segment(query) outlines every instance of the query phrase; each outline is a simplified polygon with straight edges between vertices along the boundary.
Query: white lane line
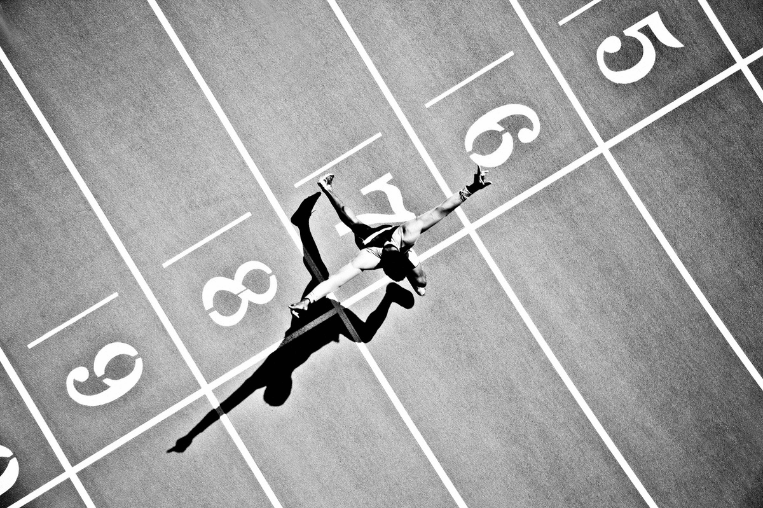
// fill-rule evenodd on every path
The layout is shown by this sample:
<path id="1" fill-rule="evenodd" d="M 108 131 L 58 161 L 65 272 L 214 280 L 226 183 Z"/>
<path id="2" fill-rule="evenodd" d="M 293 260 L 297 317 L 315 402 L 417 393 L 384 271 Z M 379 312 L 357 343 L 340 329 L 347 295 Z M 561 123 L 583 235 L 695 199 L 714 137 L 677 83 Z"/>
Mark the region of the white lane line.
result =
<path id="1" fill-rule="evenodd" d="M 763 56 L 763 48 L 747 57 L 740 62 L 733 65 L 694 89 L 685 94 L 614 137 L 605 143 L 605 148 L 611 148 L 669 113 L 729 77 L 736 72 Z"/>
<path id="2" fill-rule="evenodd" d="M 248 212 L 247 213 L 198 242 L 180 253 L 164 263 L 162 268 L 166 268 L 180 259 L 229 230 L 250 217 L 252 213 Z"/>
<path id="3" fill-rule="evenodd" d="M 55 328 L 51 330 L 39 338 L 28 344 L 28 348 L 30 349 L 79 320 L 103 306 L 119 296 L 116 292 L 94 305 Z"/>
<path id="4" fill-rule="evenodd" d="M 197 83 L 242 157 L 245 163 L 269 201 L 291 238 L 301 251 L 302 245 L 298 235 L 273 193 L 242 142 L 225 113 L 211 91 L 184 47 L 182 43 L 155 0 L 147 0 L 159 21 Z"/>
<path id="5" fill-rule="evenodd" d="M 0 347 L 0 361 L 8 374 L 47 440 L 84 502 L 89 507 L 95 507 L 77 475 L 72 472 L 71 465 L 62 450 L 38 409 L 29 395 L 5 354 Z M 42 115 L 2 48 L 0 46 L 0 60 L 39 121 Z M 48 133 L 52 134 L 52 130 L 43 117 L 42 127 Z"/>
<path id="6" fill-rule="evenodd" d="M 421 147 L 420 154 L 423 147 L 390 92 L 348 21 L 339 7 L 335 0 L 327 0 L 339 21 L 384 95 L 392 107 L 404 128 L 414 142 L 417 148 Z M 394 392 L 390 390 L 388 394 L 398 412 L 403 419 L 443 484 L 459 508 L 466 508 L 466 504 L 447 474 L 422 437 L 419 431 L 395 396 Z M 363 344 L 358 344 L 366 359 L 383 387 L 388 384 L 370 354 L 363 348 Z M 441 188 L 448 188 L 441 176 L 437 181 Z M 433 162 L 427 157 L 424 161 L 433 166 Z"/>
<path id="7" fill-rule="evenodd" d="M 455 212 L 466 228 L 481 253 L 533 335 L 556 370 L 578 403 L 606 445 L 650 507 L 656 507 L 650 496 L 606 432 L 555 357 L 523 307 L 511 289 L 471 224 L 462 209 L 458 208 Z M 332 6 L 336 14 L 378 85 L 387 99 L 420 155 L 445 194 L 450 197 L 451 192 L 448 186 L 386 85 L 359 40 L 339 9 L 334 0 L 327 0 Z"/>
<path id="8" fill-rule="evenodd" d="M 293 185 L 297 188 L 318 176 L 340 162 L 344 160 L 378 139 L 382 137 L 382 133 L 377 133 L 377 134 L 366 140 L 350 150 L 330 162 Z"/>
<path id="9" fill-rule="evenodd" d="M 15 370 L 2 348 L 0 348 L 0 363 L 8 376 L 17 390 L 62 466 L 66 476 L 70 478 L 83 501 L 88 508 L 96 508 L 77 475 L 73 472 L 72 467 L 59 444 Z M 0 47 L 0 57 L 5 65 L 5 55 Z"/>
<path id="10" fill-rule="evenodd" d="M 653 123 L 692 99 L 729 77 L 740 69 L 740 65 L 736 64 L 720 73 L 701 85 L 663 107 L 614 137 L 605 143 L 605 148 L 610 148 L 614 146 Z"/>
<path id="11" fill-rule="evenodd" d="M 561 20 L 558 22 L 559 26 L 562 26 L 568 22 L 584 12 L 600 2 L 602 0 L 593 0 L 587 4 Z"/>
<path id="12" fill-rule="evenodd" d="M 36 499 L 58 485 L 69 479 L 69 474 L 65 472 L 50 480 L 46 483 L 19 499 L 7 508 L 19 508 L 27 504 Z"/>
<path id="13" fill-rule="evenodd" d="M 426 103 L 425 107 L 428 108 L 454 92 L 465 85 L 484 74 L 515 54 L 510 52 L 475 73 L 438 96 Z"/>
<path id="14" fill-rule="evenodd" d="M 219 407 L 219 402 L 214 394 L 209 388 L 201 372 L 141 273 L 97 201 L 71 159 L 8 59 L 0 47 L 0 57 L 8 72 L 67 168 L 113 243 L 172 340 L 213 407 Z M 276 508 L 281 507 L 247 449 L 243 447 L 240 438 L 235 430 L 226 418 L 222 418 L 225 426 L 234 442 L 268 497 Z M 77 485 L 80 481 L 75 475 L 71 475 L 72 481 Z M 82 490 L 83 495 L 88 495 Z"/>
<path id="15" fill-rule="evenodd" d="M 743 58 L 733 43 L 712 9 L 706 0 L 698 0 L 701 6 L 708 17 L 734 59 L 738 64 L 742 65 L 742 71 L 758 96 L 759 100 L 763 101 L 763 90 L 754 75 L 744 62 Z"/>
<path id="16" fill-rule="evenodd" d="M 569 165 L 548 177 L 524 192 L 472 223 L 472 228 L 476 230 L 486 224 L 602 153 L 604 149 L 597 147 Z M 606 143 L 608 147 L 613 146 L 670 111 L 739 70 L 739 65 L 733 66 L 664 108 L 647 123 L 642 122 L 631 128 Z M 284 343 L 294 339 L 319 323 L 311 322 L 282 341 L 274 344 L 215 380 L 209 383 L 210 389 L 215 389 L 260 362 Z M 204 395 L 201 389 L 155 418 L 140 427 L 140 432 L 134 431 L 130 435 L 134 438 Z M 340 303 L 343 307 L 349 308 L 391 282 L 390 278 L 384 277 Z M 9 508 L 19 508 L 69 478 L 65 472 L 10 506 Z M 469 229 L 465 228 L 418 256 L 423 262 L 469 234 Z M 106 455 L 102 451 L 74 466 L 74 470 L 78 472 Z M 763 56 L 763 48 L 744 59 L 745 64 L 749 64 Z M 338 312 L 335 308 L 315 320 L 322 322 Z M 110 445 L 111 451 L 119 446 Z M 120 446 L 128 441 L 120 440 Z"/>
<path id="17" fill-rule="evenodd" d="M 644 220 L 667 254 L 705 311 L 761 390 L 763 390 L 763 379 L 757 370 L 729 331 L 694 280 L 628 180 L 624 173 L 588 117 L 571 88 L 519 4 L 517 0 L 509 0 L 553 73 L 597 144 L 604 149 L 604 155 L 621 184 L 626 191 Z"/>

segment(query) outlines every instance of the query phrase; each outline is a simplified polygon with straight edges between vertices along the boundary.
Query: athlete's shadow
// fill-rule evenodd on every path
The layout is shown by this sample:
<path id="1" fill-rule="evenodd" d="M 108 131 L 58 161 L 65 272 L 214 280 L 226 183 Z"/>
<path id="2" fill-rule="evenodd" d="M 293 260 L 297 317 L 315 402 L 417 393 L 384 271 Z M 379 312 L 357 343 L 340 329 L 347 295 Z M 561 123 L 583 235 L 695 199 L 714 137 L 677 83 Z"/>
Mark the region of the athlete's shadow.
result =
<path id="1" fill-rule="evenodd" d="M 314 303 L 306 314 L 299 319 L 293 318 L 283 340 L 277 349 L 267 357 L 257 370 L 215 409 L 210 412 L 171 448 L 167 452 L 184 452 L 194 439 L 214 423 L 237 406 L 258 389 L 264 388 L 263 400 L 271 406 L 279 406 L 285 403 L 291 393 L 293 372 L 313 354 L 331 342 L 338 342 L 341 335 L 351 340 L 370 341 L 384 322 L 393 303 L 408 309 L 414 306 L 414 297 L 410 292 L 396 284 L 389 284 L 380 303 L 364 321 L 347 308 L 342 310 L 351 326 L 349 330 L 335 304 L 325 298 Z M 328 277 L 328 271 L 321 258 L 309 228 L 309 218 L 320 193 L 316 193 L 303 201 L 290 220 L 298 229 L 304 250 L 303 261 L 312 278 L 303 293 L 303 297 L 322 280 Z"/>

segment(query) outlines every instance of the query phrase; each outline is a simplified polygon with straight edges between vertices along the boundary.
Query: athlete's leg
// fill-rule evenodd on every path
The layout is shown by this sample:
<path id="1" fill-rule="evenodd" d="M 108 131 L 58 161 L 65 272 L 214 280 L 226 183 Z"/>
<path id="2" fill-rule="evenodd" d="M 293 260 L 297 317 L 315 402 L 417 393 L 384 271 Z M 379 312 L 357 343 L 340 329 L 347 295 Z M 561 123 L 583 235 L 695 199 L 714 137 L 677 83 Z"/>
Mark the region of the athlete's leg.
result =
<path id="1" fill-rule="evenodd" d="M 307 310 L 309 304 L 331 293 L 356 276 L 362 271 L 367 270 L 371 270 L 377 268 L 381 259 L 365 249 L 359 252 L 353 260 L 327 279 L 318 285 L 299 302 L 288 306 L 297 318 L 301 312 Z"/>
<path id="2" fill-rule="evenodd" d="M 334 208 L 342 223 L 343 223 L 355 232 L 357 226 L 360 225 L 366 226 L 359 220 L 351 209 L 345 205 L 333 190 L 332 184 L 334 176 L 333 174 L 327 174 L 320 178 L 318 182 L 318 185 L 326 195 L 333 208 Z"/>

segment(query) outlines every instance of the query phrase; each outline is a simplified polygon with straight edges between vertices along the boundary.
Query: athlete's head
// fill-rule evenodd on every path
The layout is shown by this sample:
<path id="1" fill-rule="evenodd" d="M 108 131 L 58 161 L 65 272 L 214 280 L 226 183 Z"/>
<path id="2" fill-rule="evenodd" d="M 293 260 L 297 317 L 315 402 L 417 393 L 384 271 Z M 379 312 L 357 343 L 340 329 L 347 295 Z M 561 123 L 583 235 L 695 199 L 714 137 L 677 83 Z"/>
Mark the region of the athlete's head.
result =
<path id="1" fill-rule="evenodd" d="M 403 280 L 411 267 L 410 263 L 406 254 L 400 252 L 400 251 L 393 243 L 386 243 L 383 248 L 381 260 L 382 269 L 387 276 L 394 281 L 398 282 Z"/>

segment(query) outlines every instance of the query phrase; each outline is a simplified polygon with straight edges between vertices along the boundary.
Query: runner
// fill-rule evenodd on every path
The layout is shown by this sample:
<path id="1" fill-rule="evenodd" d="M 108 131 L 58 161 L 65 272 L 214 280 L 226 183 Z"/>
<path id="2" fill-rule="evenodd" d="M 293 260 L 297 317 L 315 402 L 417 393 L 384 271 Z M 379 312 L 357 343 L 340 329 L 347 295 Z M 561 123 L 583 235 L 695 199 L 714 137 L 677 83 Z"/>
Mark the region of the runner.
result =
<path id="1" fill-rule="evenodd" d="M 343 204 L 332 188 L 334 174 L 328 174 L 319 179 L 318 184 L 327 197 L 343 223 L 350 228 L 354 235 L 356 244 L 361 250 L 352 261 L 317 286 L 300 301 L 289 306 L 291 312 L 297 318 L 308 309 L 310 304 L 334 291 L 363 271 L 382 268 L 387 276 L 396 281 L 406 278 L 418 295 L 425 296 L 426 276 L 412 247 L 421 235 L 444 218 L 464 202 L 468 197 L 492 183 L 484 180 L 488 172 L 478 166 L 473 182 L 451 196 L 440 205 L 421 215 L 400 225 L 392 225 L 370 226 L 359 221 L 353 211 Z"/>

